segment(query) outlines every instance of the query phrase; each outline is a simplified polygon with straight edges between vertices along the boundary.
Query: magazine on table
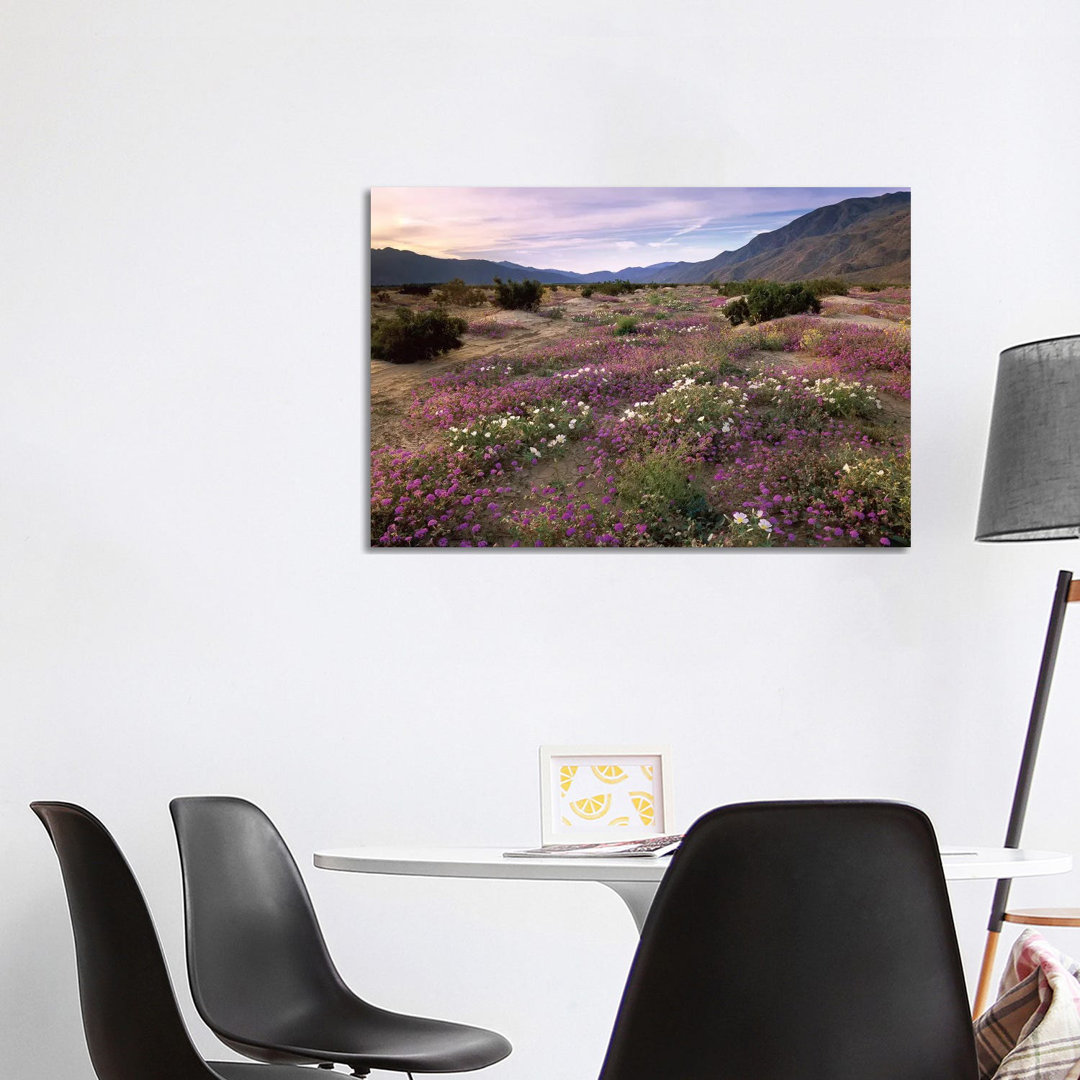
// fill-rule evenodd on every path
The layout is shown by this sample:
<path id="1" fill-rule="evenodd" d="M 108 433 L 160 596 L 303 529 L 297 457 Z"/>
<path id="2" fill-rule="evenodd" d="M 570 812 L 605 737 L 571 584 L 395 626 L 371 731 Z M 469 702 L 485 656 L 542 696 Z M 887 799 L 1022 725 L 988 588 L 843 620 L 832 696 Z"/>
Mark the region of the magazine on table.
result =
<path id="1" fill-rule="evenodd" d="M 680 835 L 656 836 L 627 841 L 562 844 L 549 844 L 536 848 L 506 851 L 504 857 L 523 858 L 608 857 L 658 857 L 673 854 L 684 838 Z"/>

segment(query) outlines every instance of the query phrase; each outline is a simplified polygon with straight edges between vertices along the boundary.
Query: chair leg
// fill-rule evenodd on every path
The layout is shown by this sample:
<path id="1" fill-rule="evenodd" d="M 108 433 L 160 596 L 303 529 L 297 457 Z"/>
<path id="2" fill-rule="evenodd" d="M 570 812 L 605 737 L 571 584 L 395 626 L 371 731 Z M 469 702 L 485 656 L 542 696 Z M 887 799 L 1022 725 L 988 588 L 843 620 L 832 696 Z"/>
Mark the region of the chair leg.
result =
<path id="1" fill-rule="evenodd" d="M 973 1019 L 978 1019 L 987 1008 L 991 980 L 996 953 L 1001 931 L 988 931 L 973 1009 Z"/>

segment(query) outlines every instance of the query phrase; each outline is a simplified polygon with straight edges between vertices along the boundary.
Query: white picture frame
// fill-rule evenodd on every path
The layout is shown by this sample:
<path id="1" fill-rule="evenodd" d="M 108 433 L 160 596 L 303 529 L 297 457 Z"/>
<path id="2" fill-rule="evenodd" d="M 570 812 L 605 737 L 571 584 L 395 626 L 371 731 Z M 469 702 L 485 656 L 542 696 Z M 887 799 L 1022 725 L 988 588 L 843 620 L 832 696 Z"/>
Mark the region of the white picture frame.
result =
<path id="1" fill-rule="evenodd" d="M 541 746 L 539 751 L 541 806 L 541 844 L 632 840 L 674 833 L 670 777 L 670 749 L 665 746 L 588 746 Z"/>

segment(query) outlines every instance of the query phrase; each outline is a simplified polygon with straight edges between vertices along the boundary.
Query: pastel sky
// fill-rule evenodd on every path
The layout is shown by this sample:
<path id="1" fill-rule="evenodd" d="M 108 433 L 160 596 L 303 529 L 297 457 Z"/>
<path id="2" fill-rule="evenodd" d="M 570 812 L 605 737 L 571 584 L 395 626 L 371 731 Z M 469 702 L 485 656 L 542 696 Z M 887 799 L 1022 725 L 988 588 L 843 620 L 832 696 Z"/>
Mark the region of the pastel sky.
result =
<path id="1" fill-rule="evenodd" d="M 901 187 L 841 188 L 519 188 L 383 187 L 371 191 L 371 246 L 400 248 L 439 257 L 505 260 L 539 268 L 590 272 L 672 261 L 701 261 L 742 246 L 758 233 L 773 230 L 814 209 L 846 199 L 908 189 Z"/>

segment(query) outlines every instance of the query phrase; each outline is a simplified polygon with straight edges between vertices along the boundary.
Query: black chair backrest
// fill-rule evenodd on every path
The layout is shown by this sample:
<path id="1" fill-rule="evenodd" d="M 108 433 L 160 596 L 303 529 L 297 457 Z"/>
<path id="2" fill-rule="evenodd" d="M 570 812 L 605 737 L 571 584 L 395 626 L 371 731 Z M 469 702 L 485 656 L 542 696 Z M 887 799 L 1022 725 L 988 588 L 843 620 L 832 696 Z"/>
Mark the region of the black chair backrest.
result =
<path id="1" fill-rule="evenodd" d="M 936 839 L 927 816 L 909 806 L 878 802 L 783 802 L 730 805 L 705 814 L 689 831 L 663 881 L 647 919 L 610 1042 L 600 1080 L 879 1080 L 976 1080 L 977 1068 L 963 973 Z"/>
<path id="2" fill-rule="evenodd" d="M 36 802 L 30 805 L 49 833 L 60 862 L 74 934 L 81 1005 L 87 1044 L 96 1073 L 104 1080 L 221 1080 L 202 1062 L 183 1025 L 154 926 L 140 890 L 127 863 L 108 831 L 91 813 L 70 803 Z"/>
<path id="3" fill-rule="evenodd" d="M 193 998 L 200 1015 L 218 1034 L 241 1041 L 281 1041 L 280 1026 L 284 1018 L 318 1010 L 351 995 L 330 958 L 305 885 L 293 857 L 274 825 L 260 809 L 242 798 L 216 797 L 176 798 L 170 804 L 180 851 L 184 886 L 188 969 Z"/>

